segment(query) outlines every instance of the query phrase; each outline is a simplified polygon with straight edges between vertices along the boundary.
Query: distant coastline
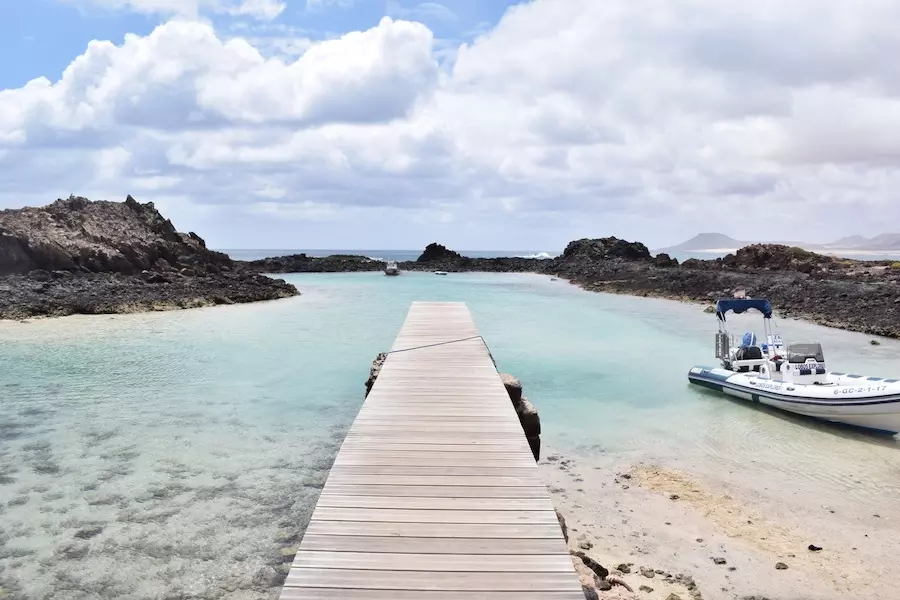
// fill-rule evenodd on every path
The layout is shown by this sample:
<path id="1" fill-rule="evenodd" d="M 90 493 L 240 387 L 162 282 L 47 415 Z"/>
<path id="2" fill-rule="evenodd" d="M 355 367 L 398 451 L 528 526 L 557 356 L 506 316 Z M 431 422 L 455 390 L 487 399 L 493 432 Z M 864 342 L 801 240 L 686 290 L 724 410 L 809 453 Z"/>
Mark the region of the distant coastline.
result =
<path id="1" fill-rule="evenodd" d="M 568 280 L 586 290 L 640 296 L 652 296 L 707 304 L 740 291 L 752 297 L 769 297 L 781 315 L 801 318 L 824 325 L 900 339 L 900 263 L 889 257 L 870 262 L 824 255 L 785 245 L 755 244 L 721 256 L 686 250 L 681 254 L 651 253 L 643 243 L 611 237 L 571 241 L 560 255 L 543 250 L 472 252 L 470 257 L 433 242 L 422 251 L 373 250 L 332 252 L 320 250 L 254 258 L 271 253 L 264 250 L 231 250 L 233 256 L 209 249 L 197 233 L 181 233 L 149 203 L 141 204 L 129 196 L 124 203 L 99 202 L 73 197 L 39 208 L 0 211 L 0 287 L 9 293 L 0 294 L 0 318 L 23 319 L 34 317 L 166 310 L 282 298 L 299 294 L 297 287 L 272 275 L 295 273 L 376 272 L 384 269 L 388 260 L 396 261 L 402 271 L 424 271 L 510 273 L 537 273 Z M 725 251 L 737 241 L 709 233 L 697 247 Z"/>
<path id="2" fill-rule="evenodd" d="M 857 235 L 842 238 L 829 243 L 819 244 L 797 241 L 777 241 L 767 242 L 738 240 L 722 233 L 701 233 L 677 245 L 652 250 L 656 253 L 664 253 L 680 257 L 693 254 L 712 257 L 734 253 L 747 246 L 763 244 L 768 245 L 780 245 L 800 248 L 807 251 L 842 258 L 863 258 L 867 260 L 889 260 L 900 255 L 900 234 L 888 233 L 869 238 Z"/>

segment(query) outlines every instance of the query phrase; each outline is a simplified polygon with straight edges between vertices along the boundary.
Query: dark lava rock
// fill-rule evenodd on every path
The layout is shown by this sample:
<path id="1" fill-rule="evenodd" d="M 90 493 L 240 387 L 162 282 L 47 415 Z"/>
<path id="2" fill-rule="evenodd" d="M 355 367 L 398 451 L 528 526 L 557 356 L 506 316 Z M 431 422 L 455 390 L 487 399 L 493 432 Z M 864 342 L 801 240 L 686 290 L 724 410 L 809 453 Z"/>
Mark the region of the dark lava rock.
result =
<path id="1" fill-rule="evenodd" d="M 104 528 L 99 526 L 98 527 L 94 527 L 80 530 L 75 533 L 73 537 L 80 539 L 90 539 L 99 535 L 103 532 Z"/>
<path id="2" fill-rule="evenodd" d="M 229 256 L 208 249 L 202 238 L 192 232 L 186 234 L 177 232 L 171 222 L 160 215 L 152 203 L 140 204 L 130 196 L 122 203 L 102 201 L 95 202 L 74 196 L 43 207 L 0 211 L 0 318 L 21 319 L 36 316 L 60 316 L 72 314 L 101 314 L 171 309 L 275 299 L 296 295 L 297 289 L 285 282 L 238 269 Z"/>
<path id="3" fill-rule="evenodd" d="M 88 544 L 74 542 L 65 544 L 57 548 L 56 555 L 62 558 L 69 559 L 77 559 L 82 558 L 88 554 L 89 550 Z"/>
<path id="4" fill-rule="evenodd" d="M 382 271 L 386 266 L 385 262 L 358 255 L 334 255 L 323 257 L 311 257 L 302 253 L 291 255 L 266 258 L 239 264 L 239 267 L 259 273 L 318 273 Z"/>
<path id="5" fill-rule="evenodd" d="M 651 593 L 655 590 L 653 588 L 645 585 L 641 585 L 638 590 L 645 593 Z"/>
<path id="6" fill-rule="evenodd" d="M 654 259 L 654 263 L 657 267 L 664 268 L 677 267 L 679 264 L 678 260 L 669 256 L 668 254 L 664 253 L 659 253 Z"/>
<path id="7" fill-rule="evenodd" d="M 808 546 L 808 550 L 815 552 L 820 551 L 824 548 L 811 544 Z"/>
<path id="8" fill-rule="evenodd" d="M 425 249 L 422 254 L 418 257 L 416 262 L 421 263 L 427 263 L 450 260 L 458 260 L 463 257 L 457 252 L 453 251 L 438 243 L 430 243 Z"/>
<path id="9" fill-rule="evenodd" d="M 536 436 L 540 435 L 541 431 L 540 417 L 536 408 L 527 398 L 523 397 L 514 405 L 521 425 L 526 436 Z"/>
<path id="10" fill-rule="evenodd" d="M 600 579 L 604 579 L 609 575 L 609 571 L 595 560 L 582 551 L 577 551 L 573 554 L 582 560 L 582 562 Z"/>
<path id="11" fill-rule="evenodd" d="M 648 260 L 652 257 L 646 246 L 638 242 L 630 242 L 613 237 L 596 239 L 582 239 L 570 242 L 563 253 L 562 258 L 570 260 L 577 258 L 593 260 L 620 259 L 635 260 Z"/>
<path id="12" fill-rule="evenodd" d="M 277 570 L 273 567 L 268 565 L 259 569 L 254 575 L 252 579 L 252 583 L 254 587 L 269 588 L 281 586 L 285 578 L 285 574 Z"/>
<path id="13" fill-rule="evenodd" d="M 366 397 L 369 394 L 382 368 L 387 357 L 387 353 L 379 353 L 374 360 L 370 368 L 370 374 L 365 384 L 366 390 Z"/>
<path id="14" fill-rule="evenodd" d="M 587 586 L 581 586 L 586 600 L 599 600 L 598 594 L 596 590 Z M 609 589 L 611 589 L 611 584 Z"/>
<path id="15" fill-rule="evenodd" d="M 628 574 L 631 573 L 631 569 L 630 565 L 623 563 L 616 566 L 617 570 L 624 574 Z"/>
<path id="16" fill-rule="evenodd" d="M 514 404 L 520 400 L 522 396 L 522 384 L 517 378 L 510 374 L 506 373 L 500 373 L 501 380 L 503 383 L 511 400 Z"/>
<path id="17" fill-rule="evenodd" d="M 730 254 L 721 259 L 722 265 L 734 269 L 745 269 L 791 271 L 808 273 L 835 265 L 839 261 L 832 257 L 814 253 L 800 248 L 776 244 L 755 244 L 741 248 L 734 254 Z"/>
<path id="18" fill-rule="evenodd" d="M 727 560 L 721 557 L 715 557 L 713 558 L 712 559 L 715 565 L 723 565 L 727 564 Z"/>
<path id="19" fill-rule="evenodd" d="M 568 531 L 565 519 L 561 513 L 556 509 L 556 515 L 564 537 L 564 541 L 568 542 Z"/>
<path id="20" fill-rule="evenodd" d="M 777 562 L 774 567 L 778 570 L 784 570 L 788 569 L 788 565 L 782 562 Z"/>
<path id="21" fill-rule="evenodd" d="M 541 441 L 540 436 L 527 436 L 526 439 L 532 452 L 534 458 L 536 462 L 539 461 L 540 457 Z"/>

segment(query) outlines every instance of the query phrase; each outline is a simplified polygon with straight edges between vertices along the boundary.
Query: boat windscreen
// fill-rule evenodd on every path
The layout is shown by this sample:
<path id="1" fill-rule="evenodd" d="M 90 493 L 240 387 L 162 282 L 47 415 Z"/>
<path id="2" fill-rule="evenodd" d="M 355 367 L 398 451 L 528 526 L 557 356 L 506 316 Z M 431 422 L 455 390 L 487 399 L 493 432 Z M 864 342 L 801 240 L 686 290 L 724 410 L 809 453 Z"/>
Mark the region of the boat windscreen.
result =
<path id="1" fill-rule="evenodd" d="M 824 362 L 824 354 L 820 343 L 793 343 L 788 346 L 787 354 L 789 363 L 800 364 L 805 363 L 808 358 L 813 358 L 818 362 Z"/>

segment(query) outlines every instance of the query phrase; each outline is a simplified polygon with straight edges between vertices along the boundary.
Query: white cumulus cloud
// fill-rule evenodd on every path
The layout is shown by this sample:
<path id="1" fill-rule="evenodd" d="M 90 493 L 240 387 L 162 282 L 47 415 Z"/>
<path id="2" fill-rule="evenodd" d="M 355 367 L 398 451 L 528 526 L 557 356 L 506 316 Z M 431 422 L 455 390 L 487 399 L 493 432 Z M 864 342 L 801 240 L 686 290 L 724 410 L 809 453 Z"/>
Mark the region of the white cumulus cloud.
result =
<path id="1" fill-rule="evenodd" d="M 284 0 L 61 0 L 78 6 L 120 10 L 128 10 L 148 14 L 176 15 L 191 17 L 195 17 L 204 12 L 242 16 L 268 20 L 273 19 L 282 13 L 286 6 Z"/>
<path id="2" fill-rule="evenodd" d="M 676 0 L 663 4 L 649 0 L 536 0 L 509 9 L 499 23 L 457 51 L 454 63 L 441 67 L 432 33 L 424 24 L 386 18 L 374 27 L 318 43 L 300 37 L 294 54 L 261 52 L 252 38 L 224 37 L 207 24 L 183 20 L 167 22 L 145 37 L 128 36 L 122 45 L 93 41 L 56 82 L 38 78 L 22 88 L 0 91 L 0 203 L 9 207 L 35 197 L 52 200 L 47 180 L 66 192 L 167 198 L 177 221 L 179 202 L 216 207 L 212 212 L 184 208 L 184 214 L 202 215 L 236 241 L 243 234 L 208 215 L 241 214 L 257 227 L 276 227 L 281 215 L 297 230 L 306 219 L 318 225 L 301 231 L 337 245 L 413 245 L 436 238 L 458 246 L 557 247 L 579 235 L 619 234 L 661 245 L 700 231 L 721 229 L 743 237 L 825 239 L 851 233 L 877 234 L 900 219 L 900 135 L 900 36 L 894 35 L 900 4 L 886 0 L 860 0 L 851 6 L 810 0 L 718 3 L 711 0 Z M 247 10 L 260 17 L 271 2 L 209 2 L 196 10 Z M 141 10 L 171 11 L 175 2 L 146 0 Z"/>

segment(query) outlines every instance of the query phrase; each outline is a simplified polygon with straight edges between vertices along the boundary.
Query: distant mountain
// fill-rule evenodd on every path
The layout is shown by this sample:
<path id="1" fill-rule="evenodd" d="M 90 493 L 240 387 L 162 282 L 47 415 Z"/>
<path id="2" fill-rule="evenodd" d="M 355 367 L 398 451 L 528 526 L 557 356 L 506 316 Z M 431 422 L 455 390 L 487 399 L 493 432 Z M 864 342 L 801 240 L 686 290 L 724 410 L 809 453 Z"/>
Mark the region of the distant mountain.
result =
<path id="1" fill-rule="evenodd" d="M 843 237 L 829 244 L 826 244 L 825 247 L 846 248 L 852 248 L 857 247 L 868 242 L 868 239 L 860 235 L 853 235 L 851 236 Z"/>
<path id="2" fill-rule="evenodd" d="M 701 233 L 686 241 L 680 244 L 673 246 L 656 250 L 656 253 L 662 252 L 672 254 L 709 251 L 710 250 L 724 250 L 733 251 L 755 242 L 740 241 L 720 233 Z"/>
<path id="3" fill-rule="evenodd" d="M 829 252 L 844 251 L 865 252 L 887 252 L 900 251 L 900 233 L 888 233 L 869 238 L 859 235 L 847 236 L 826 244 L 815 244 L 793 241 L 776 241 L 766 242 L 737 240 L 721 233 L 701 233 L 682 243 L 671 247 L 656 249 L 654 253 L 680 254 L 710 251 L 733 251 L 748 245 L 759 243 L 781 244 L 800 247 L 810 251 Z"/>

